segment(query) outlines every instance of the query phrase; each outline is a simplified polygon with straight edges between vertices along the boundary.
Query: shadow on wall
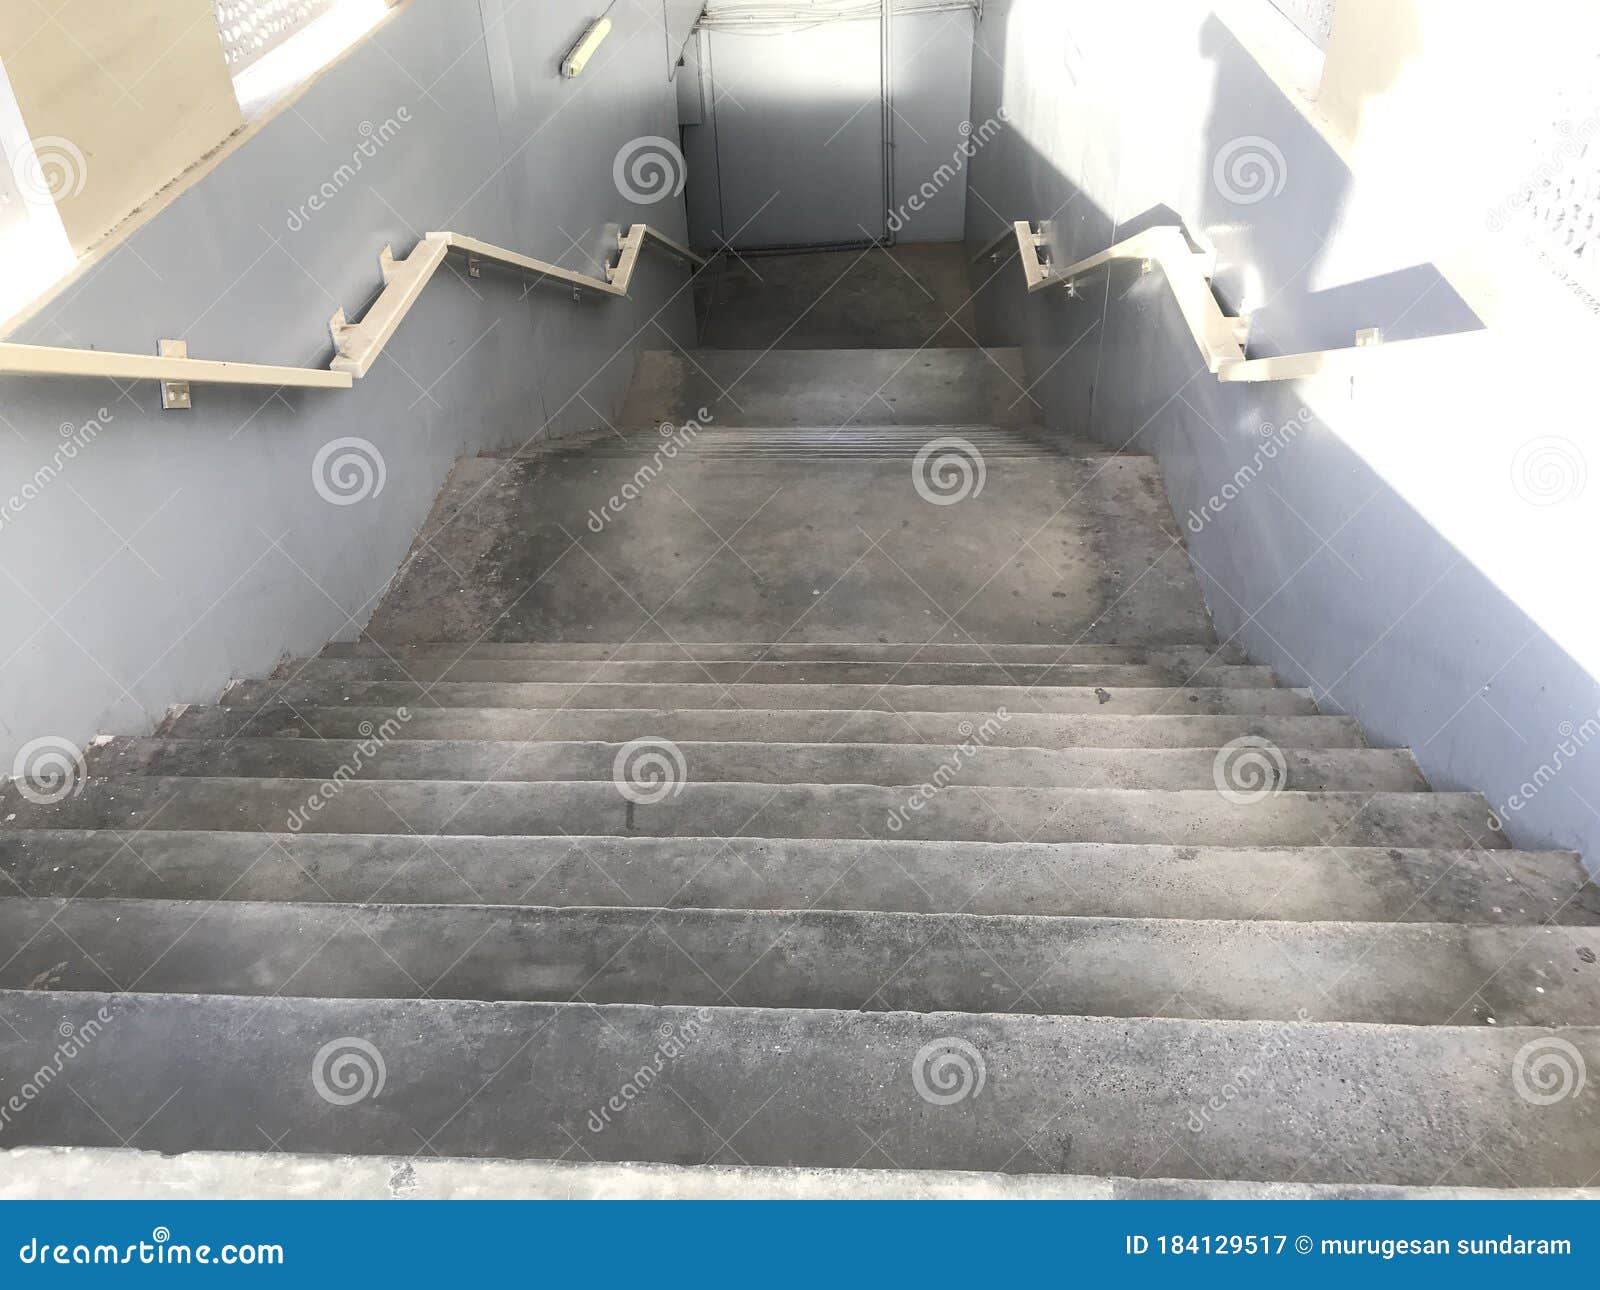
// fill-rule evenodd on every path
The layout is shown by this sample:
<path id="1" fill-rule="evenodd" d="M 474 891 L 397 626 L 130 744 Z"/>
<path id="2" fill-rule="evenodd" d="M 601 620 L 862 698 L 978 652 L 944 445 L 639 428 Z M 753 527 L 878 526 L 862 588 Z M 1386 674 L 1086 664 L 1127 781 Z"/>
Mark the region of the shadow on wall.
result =
<path id="1" fill-rule="evenodd" d="M 959 242 L 964 234 L 965 173 L 948 167 L 964 141 L 972 51 L 970 10 L 896 15 L 895 24 L 893 194 L 886 193 L 880 24 L 877 19 L 823 22 L 805 21 L 761 31 L 714 28 L 693 44 L 683 75 L 699 81 L 699 94 L 686 93 L 684 144 L 691 164 L 687 198 L 696 245 L 746 250 L 867 243 L 885 236 L 885 202 L 899 214 L 890 224 L 901 242 Z"/>
<path id="2" fill-rule="evenodd" d="M 1056 429 L 1156 455 L 1219 631 L 1333 709 L 1359 717 L 1375 744 L 1412 746 L 1436 788 L 1482 790 L 1519 845 L 1570 847 L 1600 861 L 1600 749 L 1600 685 L 1553 623 L 1552 602 L 1531 561 L 1507 560 L 1501 546 L 1538 551 L 1540 525 L 1556 525 L 1582 489 L 1582 457 L 1552 455 L 1497 372 L 1439 370 L 1424 378 L 1224 385 L 1206 371 L 1161 276 L 1124 262 L 1085 280 L 1081 300 L 1054 289 L 1026 298 L 1013 255 L 975 273 L 981 341 L 1023 346 L 1035 394 Z M 1341 221 L 1358 181 L 1218 21 L 1210 17 L 1188 46 L 1193 65 L 1166 85 L 1156 139 L 1118 109 L 1122 101 L 1149 101 L 1153 88 L 1111 66 L 1100 84 L 1090 74 L 1098 31 L 1069 33 L 1080 64 L 1058 93 L 1009 104 L 1012 128 L 972 163 L 968 238 L 979 246 L 1012 219 L 1044 220 L 1054 261 L 1067 264 L 1152 224 L 1183 222 L 1219 247 L 1218 293 L 1229 308 L 1255 303 L 1252 355 L 1350 344 L 1356 327 L 1381 326 L 1389 337 L 1443 334 L 1481 325 L 1431 263 L 1356 275 L 1343 270 L 1363 258 Z M 974 64 L 974 116 L 996 111 L 1005 86 L 1040 85 L 1039 50 L 1062 47 L 1055 10 L 1016 2 L 989 6 Z M 1122 221 L 1108 194 L 1170 194 Z M 1350 280 L 1318 290 L 1310 285 L 1331 264 Z M 1184 137 L 1178 123 L 1191 116 L 1205 127 Z M 1091 135 L 1098 122 L 1117 128 L 1112 138 Z"/>
<path id="3" fill-rule="evenodd" d="M 1323 289 L 1313 284 L 1350 271 L 1349 264 L 1386 263 L 1389 238 L 1351 227 L 1345 215 L 1353 197 L 1353 176 L 1220 20 L 1210 16 L 1202 25 L 1197 50 L 1211 71 L 1204 142 L 1196 158 L 1199 172 L 1188 189 L 1200 197 L 1194 216 L 1212 231 L 1219 254 L 1218 295 L 1229 308 L 1252 315 L 1251 357 L 1268 356 L 1350 345 L 1357 330 L 1381 324 L 1390 340 L 1477 329 L 1481 322 L 1432 263 L 1407 264 Z M 1422 51 L 1410 4 L 1395 4 L 1388 78 L 1363 87 L 1368 97 L 1377 96 L 1397 82 L 1406 61 Z"/>

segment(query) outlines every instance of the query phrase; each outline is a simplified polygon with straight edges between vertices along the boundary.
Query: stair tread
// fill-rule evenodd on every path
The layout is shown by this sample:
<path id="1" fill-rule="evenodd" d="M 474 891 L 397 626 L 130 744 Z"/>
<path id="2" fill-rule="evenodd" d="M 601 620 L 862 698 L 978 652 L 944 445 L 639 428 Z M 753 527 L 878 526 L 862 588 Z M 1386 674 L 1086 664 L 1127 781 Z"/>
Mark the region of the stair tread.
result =
<path id="1" fill-rule="evenodd" d="M 0 967 L 0 988 L 364 998 L 432 998 L 901 1011 L 1345 1021 L 1416 1025 L 1575 1025 L 1597 1014 L 1600 970 L 1578 956 L 1600 950 L 1600 928 L 1169 919 L 1120 919 L 898 912 L 547 907 L 0 898 L 0 940 L 20 947 Z"/>
<path id="2" fill-rule="evenodd" d="M 123 1146 L 111 1125 L 136 1133 L 131 1145 L 159 1151 L 258 1149 L 263 1125 L 283 1151 L 414 1153 L 418 1134 L 440 1155 L 558 1159 L 578 1140 L 591 1159 L 850 1167 L 877 1163 L 873 1143 L 900 1167 L 1380 1183 L 1580 1186 L 1592 1176 L 1597 1136 L 1591 1104 L 1579 1097 L 1535 1107 L 1514 1091 L 1520 1050 L 1553 1038 L 1545 1029 L 854 1012 L 393 1000 L 366 1001 L 24 992 L 0 994 L 0 1011 L 15 1036 L 0 1052 L 8 1087 L 52 1061 L 64 1030 L 93 1037 L 73 1059 L 71 1088 L 49 1085 L 8 1130 L 11 1145 Z M 331 1063 L 354 1038 L 374 1075 L 330 1084 Z M 1560 1035 L 1589 1066 L 1600 1061 L 1600 1029 L 1566 1028 Z M 660 1087 L 634 1082 L 655 1053 Z M 317 1086 L 345 1102 L 333 1112 Z M 1240 1071 L 1262 1073 L 1241 1090 Z"/>
<path id="3" fill-rule="evenodd" d="M 1219 747 L 1241 738 L 1265 739 L 1279 747 L 1364 748 L 1359 722 L 1344 716 L 1257 716 L 1123 715 L 1011 713 L 1009 722 L 992 723 L 993 712 L 948 712 L 748 709 L 440 708 L 408 706 L 403 732 L 406 739 L 531 740 L 595 740 L 621 742 L 651 736 L 683 741 L 922 744 L 958 743 L 991 722 L 989 745 L 1064 749 L 1078 747 Z M 181 706 L 167 716 L 157 733 L 178 737 L 231 739 L 239 737 L 366 738 L 396 719 L 396 708 L 352 705 L 333 707 L 269 703 L 259 706 Z"/>
<path id="4" fill-rule="evenodd" d="M 1119 645 L 862 642 L 855 643 L 763 642 L 540 642 L 452 641 L 424 642 L 363 640 L 331 643 L 321 651 L 321 657 L 556 659 L 755 661 L 888 661 L 1075 664 L 1082 663 L 1181 664 L 1187 662 L 1248 663 L 1237 644 L 1199 644 L 1152 647 Z"/>
<path id="5" fill-rule="evenodd" d="M 0 830 L 0 870 L 15 895 L 222 900 L 449 903 L 858 910 L 1349 921 L 1590 924 L 1600 922 L 1600 894 L 1574 853 L 1355 847 L 1182 847 L 1165 844 L 871 841 L 836 840 L 529 836 L 439 836 L 422 843 L 409 833 L 351 834 L 167 831 L 156 821 L 133 838 L 120 831 Z"/>
<path id="6" fill-rule="evenodd" d="M 461 780 L 477 782 L 610 781 L 625 772 L 630 758 L 658 748 L 682 764 L 680 774 L 694 782 L 829 783 L 918 786 L 947 776 L 969 786 L 1203 788 L 1227 783 L 1235 748 L 1053 749 L 987 746 L 991 731 L 1003 729 L 1003 721 L 990 716 L 959 745 L 814 742 L 564 741 L 409 740 L 404 721 L 394 720 L 367 739 L 298 738 L 202 739 L 162 737 L 118 737 L 91 750 L 90 771 L 99 776 L 141 775 L 318 778 L 353 773 L 360 780 Z M 1275 748 L 1260 762 L 1265 784 L 1293 790 L 1427 791 L 1428 786 L 1409 750 Z"/>
<path id="7" fill-rule="evenodd" d="M 484 457 L 505 459 L 562 453 L 652 455 L 670 443 L 675 452 L 688 456 L 719 452 L 783 454 L 808 451 L 855 456 L 880 452 L 891 455 L 916 454 L 939 439 L 959 439 L 983 451 L 1023 456 L 1104 455 L 1116 451 L 1096 441 L 1061 434 L 1039 426 L 994 427 L 965 424 L 942 425 L 834 426 L 778 425 L 744 427 L 725 425 L 676 426 L 669 424 L 633 426 L 623 424 L 576 435 L 537 439 L 510 452 L 485 452 Z"/>
<path id="8" fill-rule="evenodd" d="M 223 691 L 222 702 L 230 707 L 279 702 L 302 706 L 386 706 L 704 709 L 765 709 L 990 712 L 1003 706 L 1016 713 L 1162 713 L 1316 715 L 1318 710 L 1308 691 L 1277 687 L 1137 686 L 975 686 L 969 685 L 720 683 L 704 682 L 431 682 L 286 679 L 235 681 Z"/>
<path id="9" fill-rule="evenodd" d="M 1197 579 L 1153 459 L 1117 456 L 973 462 L 965 490 L 959 463 L 946 470 L 904 459 L 741 460 L 683 456 L 662 465 L 557 454 L 515 460 L 463 459 L 454 467 L 394 584 L 367 626 L 374 637 L 389 640 L 435 640 L 460 636 L 502 640 L 782 640 L 802 630 L 810 640 L 923 639 L 940 630 L 957 639 L 1165 645 L 1215 639 Z"/>
<path id="10" fill-rule="evenodd" d="M 1270 667 L 1219 663 L 1111 664 L 1063 664 L 947 662 L 888 662 L 641 660 L 388 659 L 337 658 L 287 659 L 273 676 L 300 680 L 369 681 L 547 682 L 663 684 L 684 683 L 744 684 L 1013 686 L 1021 688 L 1097 685 L 1111 687 L 1204 686 L 1222 688 L 1271 688 L 1277 681 Z"/>
<path id="11" fill-rule="evenodd" d="M 642 426 L 658 420 L 753 425 L 808 425 L 945 424 L 1032 425 L 1042 420 L 1040 409 L 1030 396 L 1019 350 L 966 348 L 908 350 L 702 350 L 691 356 L 675 351 L 642 351 L 617 423 Z"/>
<path id="12" fill-rule="evenodd" d="M 19 827 L 133 828 L 159 820 L 163 828 L 372 833 L 402 825 L 423 834 L 488 835 L 527 834 L 851 838 L 905 837 L 925 840 L 1158 842 L 1176 845 L 1347 845 L 1508 847 L 1485 800 L 1475 793 L 1281 791 L 1257 801 L 1227 799 L 1213 787 L 1201 790 L 1081 789 L 950 786 L 931 796 L 891 787 L 838 784 L 671 783 L 625 797 L 615 782 L 356 781 L 331 787 L 322 779 L 133 776 L 85 781 L 77 795 L 49 805 L 20 800 L 7 789 L 0 810 Z"/>

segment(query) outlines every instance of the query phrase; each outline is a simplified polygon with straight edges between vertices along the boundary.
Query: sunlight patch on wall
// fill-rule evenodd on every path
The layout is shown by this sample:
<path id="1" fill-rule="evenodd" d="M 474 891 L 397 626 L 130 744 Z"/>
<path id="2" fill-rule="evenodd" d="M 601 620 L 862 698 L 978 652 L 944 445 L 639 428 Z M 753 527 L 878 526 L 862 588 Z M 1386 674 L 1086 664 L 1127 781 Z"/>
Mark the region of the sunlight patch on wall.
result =
<path id="1" fill-rule="evenodd" d="M 240 107 L 247 120 L 256 118 L 372 30 L 390 9 L 390 0 L 216 0 L 218 23 Z"/>
<path id="2" fill-rule="evenodd" d="M 55 202 L 57 184 L 76 182 L 75 177 L 52 163 L 30 139 L 4 67 L 0 65 L 0 184 L 0 267 L 0 319 L 10 318 L 72 270 L 76 259 Z"/>

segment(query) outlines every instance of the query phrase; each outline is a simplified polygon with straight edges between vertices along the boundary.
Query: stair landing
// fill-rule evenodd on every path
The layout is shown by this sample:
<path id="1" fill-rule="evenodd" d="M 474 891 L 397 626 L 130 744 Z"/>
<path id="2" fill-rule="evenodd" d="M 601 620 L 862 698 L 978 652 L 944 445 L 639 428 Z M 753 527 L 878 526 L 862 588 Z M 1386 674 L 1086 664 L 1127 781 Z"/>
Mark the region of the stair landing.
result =
<path id="1" fill-rule="evenodd" d="M 934 457 L 919 465 L 914 445 L 883 455 L 810 447 L 754 458 L 726 454 L 709 431 L 659 467 L 640 453 L 618 456 L 579 451 L 458 462 L 395 585 L 375 614 L 368 631 L 386 642 L 430 641 L 707 642 L 716 641 L 1091 643 L 1156 646 L 1214 640 L 1204 602 L 1152 458 L 1064 455 L 1046 443 L 1012 456 L 953 446 L 943 468 Z M 930 504 L 929 471 L 948 470 L 948 492 L 970 491 L 959 503 Z M 911 444 L 965 437 L 961 428 L 926 427 Z"/>

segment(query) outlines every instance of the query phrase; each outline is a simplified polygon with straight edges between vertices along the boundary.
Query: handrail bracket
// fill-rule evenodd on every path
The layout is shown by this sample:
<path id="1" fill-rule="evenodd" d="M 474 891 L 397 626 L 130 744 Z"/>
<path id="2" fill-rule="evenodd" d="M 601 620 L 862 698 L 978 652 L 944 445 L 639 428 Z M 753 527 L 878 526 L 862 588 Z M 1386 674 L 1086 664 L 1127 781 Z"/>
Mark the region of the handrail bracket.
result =
<path id="1" fill-rule="evenodd" d="M 294 367 L 189 359 L 186 341 L 162 339 L 155 355 L 112 352 L 0 342 L 0 374 L 64 377 L 103 377 L 118 380 L 155 380 L 160 386 L 162 406 L 173 410 L 192 406 L 191 383 L 301 388 L 350 388 L 356 378 L 365 377 L 451 251 L 464 255 L 468 276 L 479 278 L 483 263 L 494 263 L 542 280 L 566 284 L 575 300 L 590 294 L 626 298 L 643 248 L 652 242 L 698 271 L 709 260 L 647 225 L 635 223 L 619 237 L 617 261 L 605 268 L 603 277 L 582 273 L 455 233 L 427 232 L 404 259 L 397 259 L 391 245 L 385 245 L 377 256 L 383 287 L 358 320 L 352 320 L 341 307 L 329 318 L 328 331 L 335 355 L 327 368 Z"/>

